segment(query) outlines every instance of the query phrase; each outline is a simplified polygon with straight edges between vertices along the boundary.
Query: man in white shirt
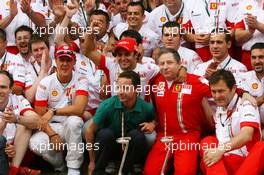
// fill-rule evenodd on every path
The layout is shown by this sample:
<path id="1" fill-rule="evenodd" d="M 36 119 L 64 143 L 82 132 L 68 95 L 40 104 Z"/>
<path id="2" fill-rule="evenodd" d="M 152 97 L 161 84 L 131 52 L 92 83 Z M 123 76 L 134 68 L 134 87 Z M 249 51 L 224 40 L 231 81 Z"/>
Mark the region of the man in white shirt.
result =
<path id="1" fill-rule="evenodd" d="M 250 49 L 253 44 L 257 42 L 262 42 L 264 39 L 264 1 L 262 0 L 241 0 L 239 4 L 238 16 L 237 17 L 235 26 L 236 30 L 235 33 L 235 37 L 236 41 L 242 45 L 242 58 L 241 60 L 243 64 L 245 64 L 248 70 L 252 70 L 252 67 L 250 61 Z"/>
<path id="2" fill-rule="evenodd" d="M 81 166 L 83 159 L 83 146 L 81 134 L 81 130 L 83 123 L 82 116 L 88 101 L 88 79 L 85 77 L 73 71 L 74 65 L 76 61 L 73 48 L 67 45 L 63 45 L 58 48 L 55 55 L 55 59 L 57 67 L 57 72 L 41 80 L 36 93 L 35 102 L 35 109 L 38 114 L 42 116 L 41 119 L 42 121 L 41 130 L 33 135 L 30 140 L 30 149 L 35 153 L 43 157 L 44 159 L 52 164 L 56 170 L 61 171 L 65 168 L 63 150 L 67 149 L 66 159 L 68 170 L 68 175 L 80 175 L 79 169 Z"/>
<path id="3" fill-rule="evenodd" d="M 15 44 L 15 40 L 14 33 L 17 28 L 22 25 L 25 25 L 32 28 L 33 29 L 35 29 L 35 26 L 39 27 L 43 27 L 46 25 L 45 20 L 44 13 L 44 9 L 43 4 L 37 1 L 25 0 L 14 1 L 16 0 L 1 0 L 0 3 L 1 4 L 0 9 L 0 24 L 1 28 L 4 28 L 7 32 L 7 39 L 9 48 L 12 53 L 17 54 L 16 49 L 14 49 Z"/>
<path id="4" fill-rule="evenodd" d="M 233 74 L 229 71 L 222 69 L 214 73 L 209 79 L 209 83 L 212 95 L 217 105 L 217 110 L 214 117 L 216 132 L 216 136 L 211 136 L 204 138 L 201 142 L 202 169 L 204 173 L 217 175 L 240 174 L 260 174 L 263 169 L 263 164 L 261 168 L 260 163 L 262 161 L 262 154 L 257 155 L 256 153 L 263 151 L 263 143 L 255 144 L 261 139 L 260 128 L 260 120 L 258 110 L 248 101 L 242 101 L 240 97 L 236 93 L 236 82 Z M 255 158 L 254 162 L 250 162 L 246 159 L 253 156 Z"/>
<path id="5" fill-rule="evenodd" d="M 95 34 L 87 34 L 85 38 L 84 45 L 84 55 L 92 60 L 96 66 L 103 70 L 106 75 L 108 81 L 110 85 L 107 91 L 111 91 L 112 96 L 116 94 L 116 81 L 119 74 L 120 73 L 127 70 L 133 70 L 140 75 L 141 79 L 141 85 L 142 89 L 141 96 L 143 99 L 147 90 L 146 86 L 149 80 L 156 75 L 159 71 L 159 67 L 154 64 L 141 64 L 137 62 L 137 44 L 135 40 L 131 38 L 128 38 L 118 41 L 115 48 L 116 59 L 112 59 L 100 54 L 96 49 L 95 51 L 96 44 L 94 43 L 95 39 Z M 90 25 L 93 26 L 93 24 Z"/>
<path id="6" fill-rule="evenodd" d="M 28 101 L 22 96 L 18 96 L 11 93 L 14 82 L 11 75 L 6 71 L 0 69 L 0 95 L 1 93 L 0 101 L 0 135 L 4 136 L 8 143 L 5 146 L 5 151 L 8 156 L 11 160 L 10 168 L 9 171 L 9 175 L 16 175 L 23 172 L 30 172 L 35 175 L 40 174 L 40 171 L 35 170 L 31 170 L 25 167 L 20 167 L 20 165 L 28 148 L 29 140 L 31 136 L 31 129 L 38 129 L 39 124 L 38 116 L 33 110 Z M 1 163 L 1 167 L 5 165 Z"/>
<path id="7" fill-rule="evenodd" d="M 143 39 L 144 55 L 144 56 L 151 57 L 153 49 L 158 47 L 159 45 L 160 39 L 159 35 L 158 35 L 154 32 L 145 24 L 143 24 L 143 22 L 145 18 L 144 11 L 144 7 L 142 3 L 140 2 L 131 2 L 128 4 L 127 11 L 127 22 L 125 23 L 119 23 L 113 30 L 114 33 L 117 38 L 120 38 L 120 36 L 124 31 L 128 29 L 130 30 L 134 30 L 140 33 Z"/>
<path id="8" fill-rule="evenodd" d="M 172 48 L 177 50 L 181 58 L 181 64 L 185 67 L 187 68 L 187 72 L 192 74 L 197 66 L 202 63 L 202 61 L 198 54 L 192 50 L 189 49 L 184 47 L 180 46 L 180 42 L 181 38 L 180 29 L 179 25 L 173 22 L 167 22 L 163 25 L 162 30 L 162 43 L 164 44 L 165 48 Z"/>
<path id="9" fill-rule="evenodd" d="M 251 48 L 251 62 L 253 69 L 252 71 L 249 71 L 243 74 L 242 75 L 240 80 L 241 80 L 238 84 L 238 86 L 247 91 L 254 97 L 255 97 L 258 104 L 259 108 L 261 123 L 263 126 L 264 122 L 264 73 L 264 43 L 255 43 Z M 262 138 L 264 134 L 263 130 L 262 129 Z"/>
<path id="10" fill-rule="evenodd" d="M 21 60 L 22 59 L 24 66 L 27 68 L 31 63 L 30 64 L 31 52 L 29 46 L 29 42 L 31 38 L 33 31 L 30 27 L 26 26 L 21 26 L 17 28 L 15 32 L 16 45 L 19 51 L 18 56 Z M 25 87 L 25 79 L 20 86 L 19 90 L 18 88 L 16 94 L 22 94 L 23 91 Z"/>
<path id="11" fill-rule="evenodd" d="M 5 70 L 12 74 L 14 80 L 13 93 L 20 94 L 21 92 L 20 88 L 21 89 L 23 88 L 25 81 L 25 75 L 26 71 L 25 66 L 21 57 L 19 57 L 6 51 L 7 43 L 6 36 L 6 32 L 2 29 L 0 29 L 0 70 Z"/>
<path id="12" fill-rule="evenodd" d="M 30 63 L 27 67 L 27 69 L 25 79 L 25 97 L 32 103 L 34 102 L 36 91 L 40 81 L 45 77 L 47 76 L 50 71 L 51 66 L 52 62 L 50 58 L 50 56 L 49 43 L 48 38 L 42 37 L 41 39 L 37 34 L 33 34 L 31 38 L 30 43 L 30 49 L 32 53 L 32 57 L 31 58 Z"/>
<path id="13" fill-rule="evenodd" d="M 213 58 L 210 60 L 197 66 L 194 72 L 194 74 L 201 76 L 204 76 L 207 80 L 212 74 L 212 73 L 219 69 L 223 69 L 231 71 L 234 75 L 238 83 L 240 74 L 247 71 L 246 67 L 241 63 L 230 57 L 228 50 L 231 46 L 230 36 L 230 32 L 222 28 L 218 28 L 213 30 L 210 36 L 209 46 L 210 48 L 210 53 L 212 54 Z"/>
<path id="14" fill-rule="evenodd" d="M 186 8 L 183 1 L 181 0 L 164 0 L 164 4 L 156 8 L 150 13 L 148 21 L 149 28 L 151 29 L 161 37 L 162 35 L 162 27 L 165 22 L 170 21 L 175 21 L 180 24 L 181 24 L 184 12 L 185 7 Z"/>

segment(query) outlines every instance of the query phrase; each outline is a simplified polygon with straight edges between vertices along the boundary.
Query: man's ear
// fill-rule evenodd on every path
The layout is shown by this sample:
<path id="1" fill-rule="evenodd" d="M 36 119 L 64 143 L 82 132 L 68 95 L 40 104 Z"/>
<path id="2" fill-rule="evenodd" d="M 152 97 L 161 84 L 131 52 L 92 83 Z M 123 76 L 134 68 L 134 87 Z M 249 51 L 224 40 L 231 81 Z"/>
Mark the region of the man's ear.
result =
<path id="1" fill-rule="evenodd" d="M 230 49 L 232 44 L 232 41 L 231 40 L 227 42 L 227 46 L 229 50 Z"/>

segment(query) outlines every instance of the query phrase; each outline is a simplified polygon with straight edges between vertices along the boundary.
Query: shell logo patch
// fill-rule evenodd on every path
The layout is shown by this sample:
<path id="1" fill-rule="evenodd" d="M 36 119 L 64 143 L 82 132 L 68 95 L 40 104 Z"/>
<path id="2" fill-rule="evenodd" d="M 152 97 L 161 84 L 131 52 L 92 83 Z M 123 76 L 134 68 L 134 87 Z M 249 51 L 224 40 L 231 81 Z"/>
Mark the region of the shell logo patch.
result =
<path id="1" fill-rule="evenodd" d="M 165 21 L 166 23 L 166 17 L 162 16 L 160 19 L 160 21 L 164 23 Z"/>
<path id="2" fill-rule="evenodd" d="M 85 61 L 81 61 L 81 65 L 86 66 L 86 65 Z"/>
<path id="3" fill-rule="evenodd" d="M 258 84 L 257 83 L 253 83 L 252 86 L 253 89 L 258 89 Z"/>
<path id="4" fill-rule="evenodd" d="M 51 95 L 55 97 L 58 96 L 58 91 L 57 90 L 53 90 L 51 94 Z"/>
<path id="5" fill-rule="evenodd" d="M 248 5 L 247 7 L 246 5 L 246 10 L 251 10 L 252 9 L 252 5 Z"/>

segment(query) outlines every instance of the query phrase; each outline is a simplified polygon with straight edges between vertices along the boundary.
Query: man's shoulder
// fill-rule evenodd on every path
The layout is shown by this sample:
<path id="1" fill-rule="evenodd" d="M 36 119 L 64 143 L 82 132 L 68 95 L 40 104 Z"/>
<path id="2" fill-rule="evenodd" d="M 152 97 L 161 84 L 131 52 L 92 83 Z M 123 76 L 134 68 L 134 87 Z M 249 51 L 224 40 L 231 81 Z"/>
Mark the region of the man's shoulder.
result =
<path id="1" fill-rule="evenodd" d="M 161 10 L 162 12 L 165 8 L 165 5 L 163 4 L 161 5 L 158 7 L 157 6 L 154 10 L 153 9 L 149 15 L 149 17 L 152 17 L 153 19 L 154 20 L 155 19 L 156 20 L 158 19 L 153 18 L 157 15 L 160 16 L 161 14 Z"/>

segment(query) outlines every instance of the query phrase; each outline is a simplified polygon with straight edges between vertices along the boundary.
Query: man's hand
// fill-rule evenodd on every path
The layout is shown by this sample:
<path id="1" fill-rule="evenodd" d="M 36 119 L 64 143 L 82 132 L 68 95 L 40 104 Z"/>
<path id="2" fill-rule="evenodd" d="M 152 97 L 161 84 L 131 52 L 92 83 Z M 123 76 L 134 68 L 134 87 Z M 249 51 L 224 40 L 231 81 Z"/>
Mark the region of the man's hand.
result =
<path id="1" fill-rule="evenodd" d="M 255 98 L 248 93 L 243 93 L 241 101 L 241 104 L 246 100 L 250 102 L 254 107 L 257 107 L 257 102 Z"/>
<path id="2" fill-rule="evenodd" d="M 209 149 L 204 152 L 204 162 L 207 167 L 209 167 L 213 165 L 219 161 L 222 157 L 224 155 L 224 151 L 217 148 L 211 148 L 213 149 Z"/>
<path id="3" fill-rule="evenodd" d="M 21 3 L 21 8 L 22 12 L 28 15 L 29 17 L 30 15 L 30 14 L 32 11 L 30 4 L 30 0 L 22 0 Z"/>
<path id="4" fill-rule="evenodd" d="M 39 127 L 42 131 L 46 131 L 45 130 L 49 121 L 50 120 L 51 120 L 53 116 L 53 112 L 49 110 L 50 111 L 47 111 L 44 115 L 40 117 L 39 123 Z"/>
<path id="5" fill-rule="evenodd" d="M 55 16 L 56 17 L 60 19 L 62 19 L 65 14 L 64 7 L 64 5 L 63 0 L 49 0 L 49 3 L 53 12 L 53 13 Z"/>
<path id="6" fill-rule="evenodd" d="M 90 161 L 89 163 L 88 170 L 88 175 L 93 175 L 93 174 L 95 167 L 95 162 L 94 161 Z"/>
<path id="7" fill-rule="evenodd" d="M 248 25 L 249 29 L 249 30 L 254 31 L 256 28 L 257 30 L 258 20 L 257 22 L 257 17 L 252 15 L 253 14 L 248 14 L 245 20 L 247 25 Z"/>
<path id="8" fill-rule="evenodd" d="M 210 34 L 195 34 L 195 38 L 194 39 L 195 43 L 203 44 L 204 45 L 208 45 L 209 44 Z"/>
<path id="9" fill-rule="evenodd" d="M 85 11 L 89 13 L 95 8 L 95 0 L 86 0 L 85 4 L 84 5 Z"/>
<path id="10" fill-rule="evenodd" d="M 7 144 L 6 143 L 5 152 L 9 158 L 11 158 L 15 157 L 16 151 L 15 150 L 15 146 L 11 144 Z"/>
<path id="11" fill-rule="evenodd" d="M 41 65 L 41 69 L 40 71 L 44 73 L 48 73 L 50 69 L 51 65 L 51 60 L 49 54 L 47 50 L 45 50 L 42 52 Z"/>
<path id="12" fill-rule="evenodd" d="M 207 67 L 204 77 L 207 79 L 209 79 L 213 73 L 217 71 L 217 68 L 219 64 L 219 62 L 215 62 L 217 61 L 213 62 Z"/>
<path id="13" fill-rule="evenodd" d="M 16 123 L 17 122 L 17 118 L 13 110 L 13 109 L 8 107 L 4 113 L 3 111 L 2 115 L 1 113 L 3 121 L 9 123 Z"/>
<path id="14" fill-rule="evenodd" d="M 78 6 L 75 4 L 71 3 L 67 5 L 64 9 L 66 13 L 66 16 L 70 18 L 78 11 Z"/>
<path id="15" fill-rule="evenodd" d="M 179 71 L 177 78 L 175 81 L 179 83 L 184 83 L 186 81 L 187 77 L 187 72 L 186 68 L 182 66 Z"/>
<path id="16" fill-rule="evenodd" d="M 64 143 L 61 138 L 58 134 L 56 134 L 50 137 L 50 141 L 54 144 L 54 150 L 57 151 L 62 151 L 63 149 L 63 143 Z"/>
<path id="17" fill-rule="evenodd" d="M 10 15 L 13 19 L 17 14 L 18 13 L 17 2 L 15 0 L 10 0 Z"/>
<path id="18" fill-rule="evenodd" d="M 140 127 L 142 132 L 144 132 L 148 134 L 152 133 L 154 130 L 156 125 L 154 124 L 156 123 L 150 122 L 146 122 L 139 124 Z"/>

